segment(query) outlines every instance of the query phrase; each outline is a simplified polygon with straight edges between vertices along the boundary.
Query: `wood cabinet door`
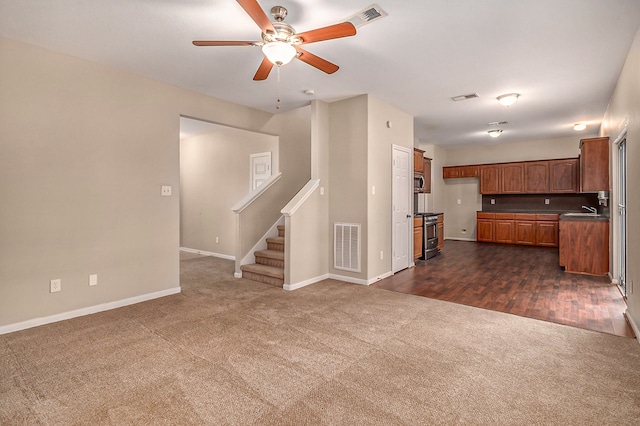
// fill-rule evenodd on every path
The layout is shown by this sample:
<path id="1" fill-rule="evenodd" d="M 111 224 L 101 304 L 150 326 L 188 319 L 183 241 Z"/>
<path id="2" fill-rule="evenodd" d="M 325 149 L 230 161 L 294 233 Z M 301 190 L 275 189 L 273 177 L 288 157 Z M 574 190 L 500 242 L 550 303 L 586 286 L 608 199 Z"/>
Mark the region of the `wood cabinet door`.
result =
<path id="1" fill-rule="evenodd" d="M 423 193 L 431 193 L 431 159 L 426 158 L 423 160 L 424 164 L 423 170 L 425 182 L 424 186 Z"/>
<path id="2" fill-rule="evenodd" d="M 581 221 L 561 220 L 559 225 L 560 233 L 560 239 L 559 260 L 560 266 L 564 266 L 567 272 L 585 273 L 595 275 L 606 275 L 609 271 L 609 221 Z"/>
<path id="3" fill-rule="evenodd" d="M 477 224 L 476 228 L 477 232 L 477 241 L 484 242 L 495 242 L 494 229 L 494 220 L 488 219 L 477 219 Z"/>
<path id="4" fill-rule="evenodd" d="M 549 161 L 538 161 L 536 162 L 528 162 L 524 163 L 525 187 L 525 193 L 549 193 Z"/>
<path id="5" fill-rule="evenodd" d="M 549 165 L 550 193 L 578 193 L 578 158 L 573 158 L 575 159 L 553 160 L 549 161 Z"/>
<path id="6" fill-rule="evenodd" d="M 443 179 L 455 178 L 459 178 L 460 176 L 460 167 L 454 166 L 445 166 L 447 167 L 443 167 Z"/>
<path id="7" fill-rule="evenodd" d="M 536 245 L 535 235 L 536 236 L 536 221 L 515 221 L 515 243 L 525 245 Z"/>
<path id="8" fill-rule="evenodd" d="M 605 191 L 609 191 L 609 138 L 605 137 L 603 138 L 598 138 L 582 139 L 580 145 L 581 154 L 580 157 L 580 172 L 581 192 L 596 192 L 601 190 Z"/>
<path id="9" fill-rule="evenodd" d="M 524 193 L 524 163 L 505 163 L 500 166 L 500 192 L 508 194 L 519 194 Z"/>
<path id="10" fill-rule="evenodd" d="M 424 160 L 423 151 L 414 148 L 414 172 L 421 173 L 425 172 L 424 171 Z"/>
<path id="11" fill-rule="evenodd" d="M 494 226 L 495 238 L 495 243 L 501 243 L 514 244 L 514 234 L 515 222 L 512 220 L 495 220 Z"/>
<path id="12" fill-rule="evenodd" d="M 419 258 L 423 256 L 422 249 L 423 237 L 422 233 L 423 229 L 421 225 L 420 227 L 414 227 L 414 239 L 413 250 L 414 260 Z"/>
<path id="13" fill-rule="evenodd" d="M 539 246 L 558 247 L 559 243 L 559 227 L 558 222 L 550 221 L 540 221 L 536 223 L 536 244 Z"/>
<path id="14" fill-rule="evenodd" d="M 497 165 L 484 165 L 480 167 L 480 194 L 496 194 L 500 193 L 500 167 Z"/>
<path id="15" fill-rule="evenodd" d="M 469 177 L 479 177 L 479 166 L 463 166 L 461 167 L 460 168 L 460 177 L 464 178 Z"/>
<path id="16" fill-rule="evenodd" d="M 438 236 L 438 249 L 442 249 L 444 245 L 444 223 L 439 223 L 437 224 Z"/>

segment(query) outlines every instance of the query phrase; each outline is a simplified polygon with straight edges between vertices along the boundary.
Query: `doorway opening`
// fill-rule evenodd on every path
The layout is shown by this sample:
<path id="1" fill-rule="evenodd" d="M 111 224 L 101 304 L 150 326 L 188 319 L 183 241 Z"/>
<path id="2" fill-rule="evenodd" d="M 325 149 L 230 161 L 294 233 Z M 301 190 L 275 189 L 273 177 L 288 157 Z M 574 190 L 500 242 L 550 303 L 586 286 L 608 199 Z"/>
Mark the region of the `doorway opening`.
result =
<path id="1" fill-rule="evenodd" d="M 626 141 L 626 131 L 616 141 L 618 152 L 618 171 L 617 175 L 618 185 L 617 203 L 618 217 L 618 236 L 617 234 L 618 245 L 617 249 L 618 255 L 618 278 L 617 276 L 618 285 L 624 297 L 628 296 L 627 295 L 626 272 L 627 268 L 627 178 L 627 164 Z"/>

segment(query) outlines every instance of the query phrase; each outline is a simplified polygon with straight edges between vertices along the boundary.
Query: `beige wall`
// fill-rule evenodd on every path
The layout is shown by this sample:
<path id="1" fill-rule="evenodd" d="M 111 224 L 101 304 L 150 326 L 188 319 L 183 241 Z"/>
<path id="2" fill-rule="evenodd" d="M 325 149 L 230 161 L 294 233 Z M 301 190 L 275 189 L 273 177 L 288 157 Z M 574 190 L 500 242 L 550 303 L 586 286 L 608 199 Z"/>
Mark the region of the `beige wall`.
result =
<path id="1" fill-rule="evenodd" d="M 263 152 L 271 152 L 273 165 L 277 166 L 278 158 L 278 137 L 271 135 L 222 126 L 214 126 L 214 132 L 183 139 L 180 143 L 180 246 L 184 247 L 234 257 L 236 253 L 236 217 L 231 208 L 250 192 L 250 155 Z"/>
<path id="2" fill-rule="evenodd" d="M 279 135 L 281 147 L 280 169 L 289 176 L 281 180 L 292 195 L 308 180 L 310 164 L 310 116 L 308 110 L 296 111 L 278 119 L 270 114 L 167 85 L 90 62 L 0 38 L 0 124 L 3 134 L 0 144 L 0 301 L 0 326 L 56 315 L 89 307 L 176 289 L 179 285 L 179 116 L 183 115 L 229 126 Z M 62 292 L 49 295 L 49 279 L 62 278 Z M 172 197 L 160 197 L 160 185 L 172 185 L 174 192 Z M 88 274 L 98 274 L 99 285 L 88 286 Z"/>
<path id="3" fill-rule="evenodd" d="M 358 279 L 366 279 L 367 263 L 367 146 L 367 96 L 364 95 L 329 104 L 329 186 L 328 190 L 329 202 L 329 224 L 331 235 L 329 249 L 329 272 Z M 333 269 L 333 227 L 335 222 L 350 223 L 357 223 L 361 225 L 361 273 Z"/>
<path id="4" fill-rule="evenodd" d="M 627 313 L 638 328 L 640 324 L 640 193 L 636 187 L 640 179 L 640 168 L 636 166 L 640 161 L 640 29 L 633 43 L 604 118 L 601 132 L 602 136 L 608 136 L 613 143 L 626 126 L 627 130 L 627 158 L 628 164 L 627 171 L 628 193 L 627 207 L 628 229 L 627 239 L 628 243 L 627 252 L 627 281 L 628 285 L 627 304 L 628 308 Z M 615 190 L 611 194 L 610 206 L 617 206 L 617 186 L 612 178 Z M 612 218 L 614 222 L 614 236 L 618 226 L 616 210 L 612 208 Z M 618 256 L 616 245 L 613 243 L 614 261 L 612 267 L 617 271 L 616 260 Z M 616 153 L 615 149 L 612 156 L 614 160 L 613 174 L 615 178 L 617 170 Z M 613 278 L 618 278 L 616 273 Z"/>

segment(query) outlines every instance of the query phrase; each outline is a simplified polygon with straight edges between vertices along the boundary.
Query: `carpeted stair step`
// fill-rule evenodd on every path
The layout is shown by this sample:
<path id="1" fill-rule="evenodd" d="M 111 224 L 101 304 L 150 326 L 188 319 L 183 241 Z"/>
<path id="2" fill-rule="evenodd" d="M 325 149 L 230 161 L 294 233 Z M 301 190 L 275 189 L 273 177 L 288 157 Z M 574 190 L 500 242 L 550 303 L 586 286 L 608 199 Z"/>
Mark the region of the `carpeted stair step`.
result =
<path id="1" fill-rule="evenodd" d="M 268 250 L 261 250 L 254 253 L 256 262 L 258 264 L 280 268 L 284 268 L 284 251 Z"/>
<path id="2" fill-rule="evenodd" d="M 284 282 L 284 269 L 260 264 L 250 264 L 241 266 L 241 269 L 243 273 L 243 278 L 276 286 L 282 287 Z"/>
<path id="3" fill-rule="evenodd" d="M 268 250 L 280 251 L 284 252 L 284 237 L 271 237 L 266 239 L 267 245 Z"/>
<path id="4" fill-rule="evenodd" d="M 282 225 L 278 225 L 277 228 L 278 232 L 278 236 L 280 237 L 284 237 L 285 235 L 285 227 Z"/>

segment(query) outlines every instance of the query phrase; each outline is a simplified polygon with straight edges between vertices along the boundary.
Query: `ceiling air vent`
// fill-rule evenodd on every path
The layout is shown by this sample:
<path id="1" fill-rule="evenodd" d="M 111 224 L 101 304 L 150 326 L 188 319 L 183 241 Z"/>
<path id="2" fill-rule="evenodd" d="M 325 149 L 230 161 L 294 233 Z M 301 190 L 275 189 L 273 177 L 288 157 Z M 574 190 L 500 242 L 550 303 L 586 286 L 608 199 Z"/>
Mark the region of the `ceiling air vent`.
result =
<path id="1" fill-rule="evenodd" d="M 480 97 L 479 96 L 477 93 L 473 93 L 471 94 L 461 95 L 450 98 L 454 101 L 461 101 L 476 98 Z"/>
<path id="2" fill-rule="evenodd" d="M 372 22 L 380 19 L 389 15 L 384 11 L 377 4 L 373 4 L 358 12 L 344 21 L 346 22 L 350 22 L 357 28 L 358 28 Z"/>

